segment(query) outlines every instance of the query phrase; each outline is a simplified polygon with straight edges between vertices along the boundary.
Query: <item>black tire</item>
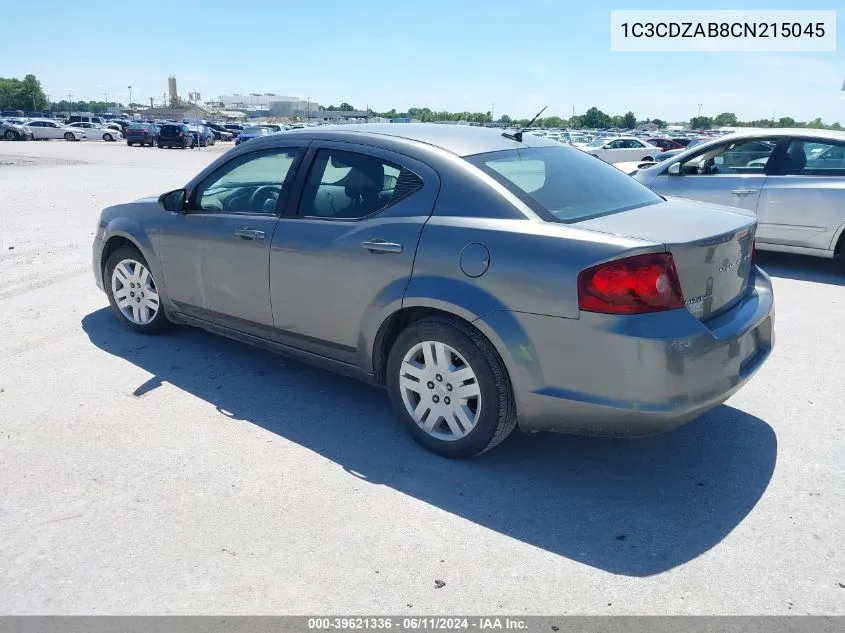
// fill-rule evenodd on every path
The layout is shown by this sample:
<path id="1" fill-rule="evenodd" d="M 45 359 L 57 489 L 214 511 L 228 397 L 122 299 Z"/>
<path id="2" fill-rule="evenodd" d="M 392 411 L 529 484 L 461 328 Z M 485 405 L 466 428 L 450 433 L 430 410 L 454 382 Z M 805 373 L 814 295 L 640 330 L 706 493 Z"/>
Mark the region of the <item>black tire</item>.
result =
<path id="1" fill-rule="evenodd" d="M 107 142 L 110 142 L 114 140 L 112 135 L 108 133 L 107 133 L 103 135 L 103 140 Z"/>
<path id="2" fill-rule="evenodd" d="M 18 134 L 16 131 L 12 130 L 7 130 L 4 135 L 4 137 L 7 141 L 18 140 Z"/>
<path id="3" fill-rule="evenodd" d="M 133 144 L 134 143 L 128 141 L 126 142 L 127 146 L 131 147 Z"/>
<path id="4" fill-rule="evenodd" d="M 142 334 L 154 334 L 162 332 L 171 325 L 164 312 L 163 306 L 160 305 L 154 318 L 146 324 L 137 324 L 126 318 L 116 304 L 112 288 L 112 277 L 115 267 L 124 260 L 131 259 L 140 263 L 149 270 L 155 285 L 155 279 L 146 260 L 138 249 L 133 246 L 125 245 L 115 250 L 109 257 L 105 265 L 103 282 L 112 310 L 121 324 L 129 329 Z"/>
<path id="5" fill-rule="evenodd" d="M 68 132 L 64 134 L 64 140 L 70 142 L 76 140 L 74 134 L 70 132 Z"/>
<path id="6" fill-rule="evenodd" d="M 516 426 L 517 420 L 516 407 L 511 384 L 502 360 L 489 340 L 471 326 L 456 318 L 444 316 L 426 318 L 412 324 L 399 334 L 390 351 L 387 366 L 387 387 L 391 402 L 403 425 L 415 440 L 431 451 L 445 457 L 454 458 L 468 458 L 487 451 L 506 439 Z M 413 346 L 422 341 L 439 341 L 447 344 L 464 357 L 475 372 L 481 395 L 481 414 L 474 428 L 464 437 L 452 441 L 435 438 L 418 426 L 406 409 L 399 386 L 400 369 L 405 355 Z"/>

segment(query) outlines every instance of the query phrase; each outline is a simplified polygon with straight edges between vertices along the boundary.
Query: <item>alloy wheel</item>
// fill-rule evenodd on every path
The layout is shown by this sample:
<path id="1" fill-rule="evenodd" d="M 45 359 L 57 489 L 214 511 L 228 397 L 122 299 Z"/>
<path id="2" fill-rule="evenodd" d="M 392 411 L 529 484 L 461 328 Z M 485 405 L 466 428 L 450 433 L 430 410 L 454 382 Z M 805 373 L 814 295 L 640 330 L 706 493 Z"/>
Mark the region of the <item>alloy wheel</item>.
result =
<path id="1" fill-rule="evenodd" d="M 404 357 L 400 367 L 399 386 L 402 399 L 408 413 L 420 428 L 431 436 L 441 440 L 454 441 L 466 437 L 475 427 L 481 415 L 481 391 L 475 372 L 462 355 L 447 344 L 437 341 L 422 341 L 411 348 Z"/>
<path id="2" fill-rule="evenodd" d="M 160 307 L 159 296 L 152 275 L 144 265 L 134 259 L 126 259 L 119 262 L 113 271 L 111 281 L 112 294 L 116 304 L 122 315 L 129 321 L 137 325 L 144 325 L 150 323 L 156 316 Z"/>

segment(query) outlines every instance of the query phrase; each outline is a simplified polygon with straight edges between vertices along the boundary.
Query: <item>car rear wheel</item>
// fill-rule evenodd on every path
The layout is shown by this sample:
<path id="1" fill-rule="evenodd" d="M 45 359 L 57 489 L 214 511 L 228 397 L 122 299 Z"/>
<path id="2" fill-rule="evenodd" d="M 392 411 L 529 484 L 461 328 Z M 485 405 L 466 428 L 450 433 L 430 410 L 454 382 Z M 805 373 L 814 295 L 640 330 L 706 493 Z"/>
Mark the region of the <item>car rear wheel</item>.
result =
<path id="1" fill-rule="evenodd" d="M 127 140 L 126 144 L 131 147 L 133 144 L 132 142 L 128 141 Z"/>
<path id="2" fill-rule="evenodd" d="M 492 344 L 478 331 L 457 319 L 446 317 L 432 317 L 415 322 L 400 334 L 390 351 L 387 369 L 387 387 L 394 409 L 408 431 L 417 441 L 430 450 L 445 457 L 464 458 L 473 456 L 495 447 L 511 433 L 516 424 L 516 409 L 511 385 L 503 364 Z"/>
<path id="3" fill-rule="evenodd" d="M 71 142 L 75 140 L 75 137 L 73 133 L 68 132 L 64 134 L 64 140 Z"/>
<path id="4" fill-rule="evenodd" d="M 4 138 L 9 141 L 16 140 L 18 140 L 18 133 L 13 130 L 7 130 L 4 135 Z"/>
<path id="5" fill-rule="evenodd" d="M 110 304 L 119 321 L 125 326 L 139 333 L 151 334 L 163 331 L 169 324 L 161 304 L 158 289 L 154 278 L 145 259 L 139 250 L 133 246 L 122 246 L 113 252 L 108 259 L 105 268 L 105 280 Z"/>
<path id="6" fill-rule="evenodd" d="M 106 133 L 105 135 L 104 133 L 103 140 L 109 142 L 110 142 L 114 140 L 111 134 Z"/>

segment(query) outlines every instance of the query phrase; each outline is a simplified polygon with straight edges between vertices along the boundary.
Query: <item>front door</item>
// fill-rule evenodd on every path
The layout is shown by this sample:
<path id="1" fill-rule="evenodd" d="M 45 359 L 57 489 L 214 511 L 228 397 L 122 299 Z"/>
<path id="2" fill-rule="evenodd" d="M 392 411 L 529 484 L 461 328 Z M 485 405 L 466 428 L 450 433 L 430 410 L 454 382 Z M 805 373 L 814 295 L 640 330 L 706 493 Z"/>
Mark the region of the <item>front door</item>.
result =
<path id="1" fill-rule="evenodd" d="M 422 228 L 432 212 L 440 182 L 432 169 L 405 156 L 379 149 L 338 142 L 315 142 L 309 152 L 310 168 L 298 184 L 299 204 L 295 214 L 281 217 L 273 238 L 270 260 L 270 286 L 275 326 L 286 344 L 346 362 L 355 362 L 364 325 L 385 303 L 402 297 L 411 275 L 416 248 Z"/>
<path id="2" fill-rule="evenodd" d="M 193 224 L 191 230 L 196 246 L 193 261 L 187 262 L 193 279 L 199 271 L 202 300 L 209 320 L 219 325 L 269 338 L 274 334 L 269 288 L 269 254 L 279 210 L 286 200 L 296 165 L 304 150 L 296 147 L 263 149 L 242 155 L 223 164 L 198 184 L 190 195 L 184 221 Z M 170 294 L 169 272 L 165 269 L 165 280 Z"/>

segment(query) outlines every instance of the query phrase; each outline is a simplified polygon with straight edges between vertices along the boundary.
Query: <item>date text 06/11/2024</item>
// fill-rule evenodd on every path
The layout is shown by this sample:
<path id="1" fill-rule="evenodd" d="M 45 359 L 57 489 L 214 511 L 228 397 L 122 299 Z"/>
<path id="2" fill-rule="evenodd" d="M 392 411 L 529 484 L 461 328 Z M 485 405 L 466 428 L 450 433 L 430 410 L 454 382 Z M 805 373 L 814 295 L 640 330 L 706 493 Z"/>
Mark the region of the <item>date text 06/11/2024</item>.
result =
<path id="1" fill-rule="evenodd" d="M 524 630 L 528 628 L 526 622 L 520 618 L 498 617 L 478 617 L 474 618 L 460 617 L 403 617 L 399 618 L 383 617 L 317 617 L 308 619 L 308 630 L 389 630 L 394 629 L 402 631 L 433 630 Z"/>

